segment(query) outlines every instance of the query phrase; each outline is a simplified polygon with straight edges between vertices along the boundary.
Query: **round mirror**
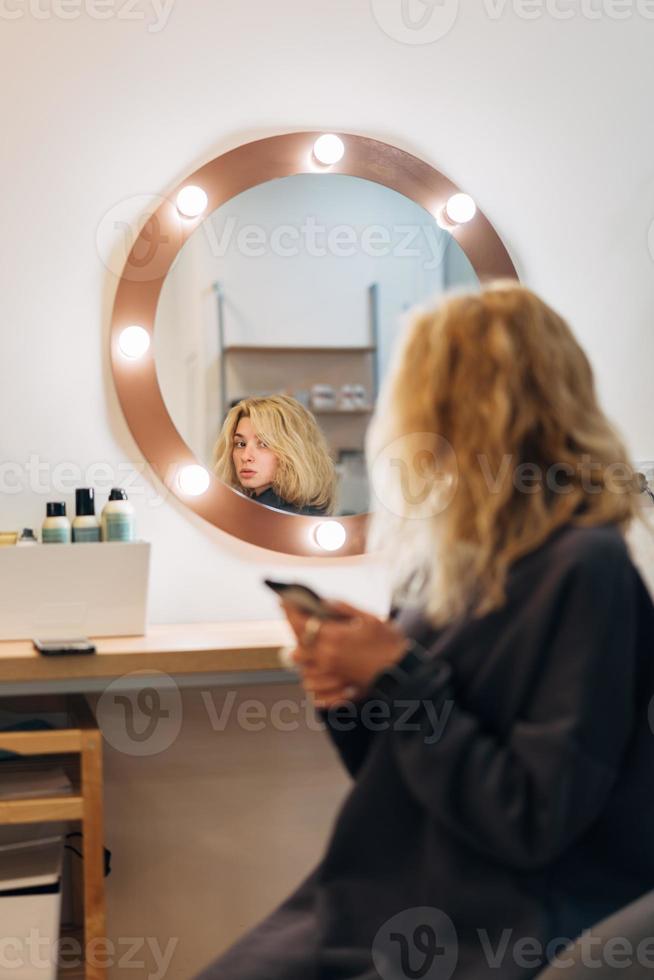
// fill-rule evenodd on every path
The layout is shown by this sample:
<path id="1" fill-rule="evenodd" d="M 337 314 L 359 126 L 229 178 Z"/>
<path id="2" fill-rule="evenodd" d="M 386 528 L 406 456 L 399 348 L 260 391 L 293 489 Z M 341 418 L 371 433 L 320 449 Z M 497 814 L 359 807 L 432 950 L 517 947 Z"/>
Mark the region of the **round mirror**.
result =
<path id="1" fill-rule="evenodd" d="M 433 215 L 401 193 L 369 180 L 336 173 L 296 174 L 260 184 L 236 196 L 204 218 L 180 250 L 162 287 L 155 318 L 155 364 L 163 399 L 177 429 L 199 461 L 239 492 L 292 513 L 307 513 L 313 503 L 333 515 L 360 515 L 372 509 L 364 457 L 364 436 L 405 312 L 418 304 L 433 302 L 451 286 L 474 287 L 480 280 L 452 233 L 439 226 Z M 281 488 L 272 493 L 270 456 L 254 441 L 248 446 L 245 432 L 234 431 L 229 410 L 249 399 L 271 399 L 260 408 L 284 412 L 285 405 L 270 398 L 279 394 L 295 400 L 312 418 L 299 410 L 285 412 L 285 426 L 296 427 L 289 444 L 300 451 L 291 461 L 295 471 L 322 466 L 317 473 L 302 474 L 305 484 L 318 492 L 314 499 L 287 500 Z M 328 462 L 309 451 L 315 441 L 313 425 L 324 438 Z M 219 464 L 221 443 L 233 445 L 233 465 Z M 324 472 L 329 464 L 333 470 L 332 484 Z"/>
<path id="2" fill-rule="evenodd" d="M 367 516 L 373 490 L 367 484 L 363 452 L 365 435 L 406 309 L 435 301 L 443 290 L 492 277 L 517 275 L 509 254 L 489 221 L 466 194 L 429 164 L 393 146 L 358 135 L 299 132 L 270 137 L 236 147 L 198 168 L 139 217 L 135 238 L 128 226 L 126 258 L 116 293 L 111 325 L 111 358 L 117 394 L 133 436 L 157 476 L 184 505 L 220 529 L 255 545 L 293 555 L 352 556 L 364 552 Z"/>

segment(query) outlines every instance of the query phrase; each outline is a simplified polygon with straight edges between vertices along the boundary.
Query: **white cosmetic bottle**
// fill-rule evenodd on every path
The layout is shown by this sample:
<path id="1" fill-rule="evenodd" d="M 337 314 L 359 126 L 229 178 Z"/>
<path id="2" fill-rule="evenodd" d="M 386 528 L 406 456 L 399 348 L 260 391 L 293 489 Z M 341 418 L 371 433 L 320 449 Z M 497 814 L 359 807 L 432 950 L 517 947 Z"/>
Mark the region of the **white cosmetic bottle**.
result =
<path id="1" fill-rule="evenodd" d="M 46 517 L 42 525 L 41 539 L 43 544 L 62 543 L 66 544 L 71 542 L 71 525 L 66 513 L 66 506 L 64 502 L 48 502 L 46 506 Z"/>
<path id="2" fill-rule="evenodd" d="M 125 490 L 118 488 L 111 488 L 109 498 L 102 511 L 101 519 L 102 533 L 102 541 L 107 542 L 117 541 L 126 542 L 135 541 L 135 525 L 134 506 L 129 502 Z"/>

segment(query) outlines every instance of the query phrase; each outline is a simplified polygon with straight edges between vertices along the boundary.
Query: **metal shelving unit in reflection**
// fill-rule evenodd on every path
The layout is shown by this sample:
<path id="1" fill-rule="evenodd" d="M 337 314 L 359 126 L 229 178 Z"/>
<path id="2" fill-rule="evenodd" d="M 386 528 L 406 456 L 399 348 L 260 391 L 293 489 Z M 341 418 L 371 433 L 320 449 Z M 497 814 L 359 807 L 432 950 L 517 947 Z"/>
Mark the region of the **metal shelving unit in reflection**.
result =
<path id="1" fill-rule="evenodd" d="M 370 415 L 378 395 L 380 375 L 379 354 L 379 283 L 372 283 L 368 288 L 368 315 L 369 343 L 363 346 L 357 345 L 310 345 L 305 347 L 277 345 L 235 345 L 225 343 L 225 290 L 220 282 L 215 282 L 213 286 L 217 307 L 218 345 L 218 381 L 220 393 L 221 424 L 233 403 L 245 396 L 241 394 L 238 398 L 231 398 L 228 389 L 227 358 L 236 356 L 259 361 L 258 368 L 260 372 L 264 370 L 262 359 L 266 362 L 265 367 L 271 377 L 276 374 L 271 361 L 278 357 L 287 358 L 283 369 L 287 378 L 279 390 L 293 389 L 293 382 L 289 375 L 294 367 L 306 372 L 307 358 L 323 359 L 324 369 L 331 377 L 338 368 L 337 358 L 366 357 L 370 359 L 369 371 L 370 381 L 368 388 L 370 395 L 369 407 L 359 409 L 314 409 L 307 405 L 316 416 L 338 417 Z M 296 391 L 306 384 L 306 380 L 296 385 Z M 315 378 L 311 383 L 319 383 L 325 379 Z M 258 385 L 252 385 L 251 391 L 257 390 Z M 327 358 L 331 359 L 328 371 Z"/>

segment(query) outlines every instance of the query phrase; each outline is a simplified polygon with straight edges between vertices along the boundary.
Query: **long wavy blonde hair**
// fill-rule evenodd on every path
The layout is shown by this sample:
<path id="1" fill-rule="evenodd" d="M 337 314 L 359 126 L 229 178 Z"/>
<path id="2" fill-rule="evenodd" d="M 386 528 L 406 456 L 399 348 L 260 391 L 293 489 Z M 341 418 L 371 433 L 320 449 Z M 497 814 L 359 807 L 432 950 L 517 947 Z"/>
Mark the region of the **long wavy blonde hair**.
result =
<path id="1" fill-rule="evenodd" d="M 287 502 L 299 508 L 308 506 L 320 508 L 328 515 L 333 510 L 336 492 L 336 473 L 326 440 L 312 413 L 294 398 L 282 394 L 245 398 L 231 408 L 226 417 L 214 449 L 214 472 L 227 484 L 249 495 L 254 495 L 249 489 L 241 486 L 232 457 L 234 435 L 241 417 L 249 417 L 256 434 L 279 459 L 272 489 Z"/>
<path id="2" fill-rule="evenodd" d="M 396 598 L 417 602 L 433 625 L 442 625 L 464 613 L 478 616 L 504 605 L 507 570 L 515 560 L 539 546 L 553 530 L 569 521 L 585 526 L 614 522 L 624 531 L 639 510 L 634 473 L 621 439 L 598 405 L 591 365 L 565 321 L 533 292 L 508 279 L 488 283 L 480 292 L 448 296 L 436 309 L 416 312 L 401 335 L 366 437 L 366 457 L 374 501 L 367 534 L 367 548 L 389 554 Z"/>

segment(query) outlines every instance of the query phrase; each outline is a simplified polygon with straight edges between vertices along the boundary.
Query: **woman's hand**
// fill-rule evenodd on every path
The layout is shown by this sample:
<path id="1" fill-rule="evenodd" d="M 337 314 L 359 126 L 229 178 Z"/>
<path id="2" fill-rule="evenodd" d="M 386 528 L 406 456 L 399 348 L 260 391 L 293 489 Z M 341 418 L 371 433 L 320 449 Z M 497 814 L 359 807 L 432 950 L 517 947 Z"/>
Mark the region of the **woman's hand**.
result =
<path id="1" fill-rule="evenodd" d="M 352 617 L 344 620 L 324 620 L 314 641 L 309 646 L 302 642 L 309 615 L 294 605 L 281 600 L 281 604 L 299 642 L 291 657 L 300 668 L 303 686 L 312 697 L 318 707 L 327 707 L 362 696 L 378 673 L 401 659 L 409 644 L 408 639 L 393 622 L 382 620 L 371 614 L 342 601 L 329 601 L 328 606 Z"/>

